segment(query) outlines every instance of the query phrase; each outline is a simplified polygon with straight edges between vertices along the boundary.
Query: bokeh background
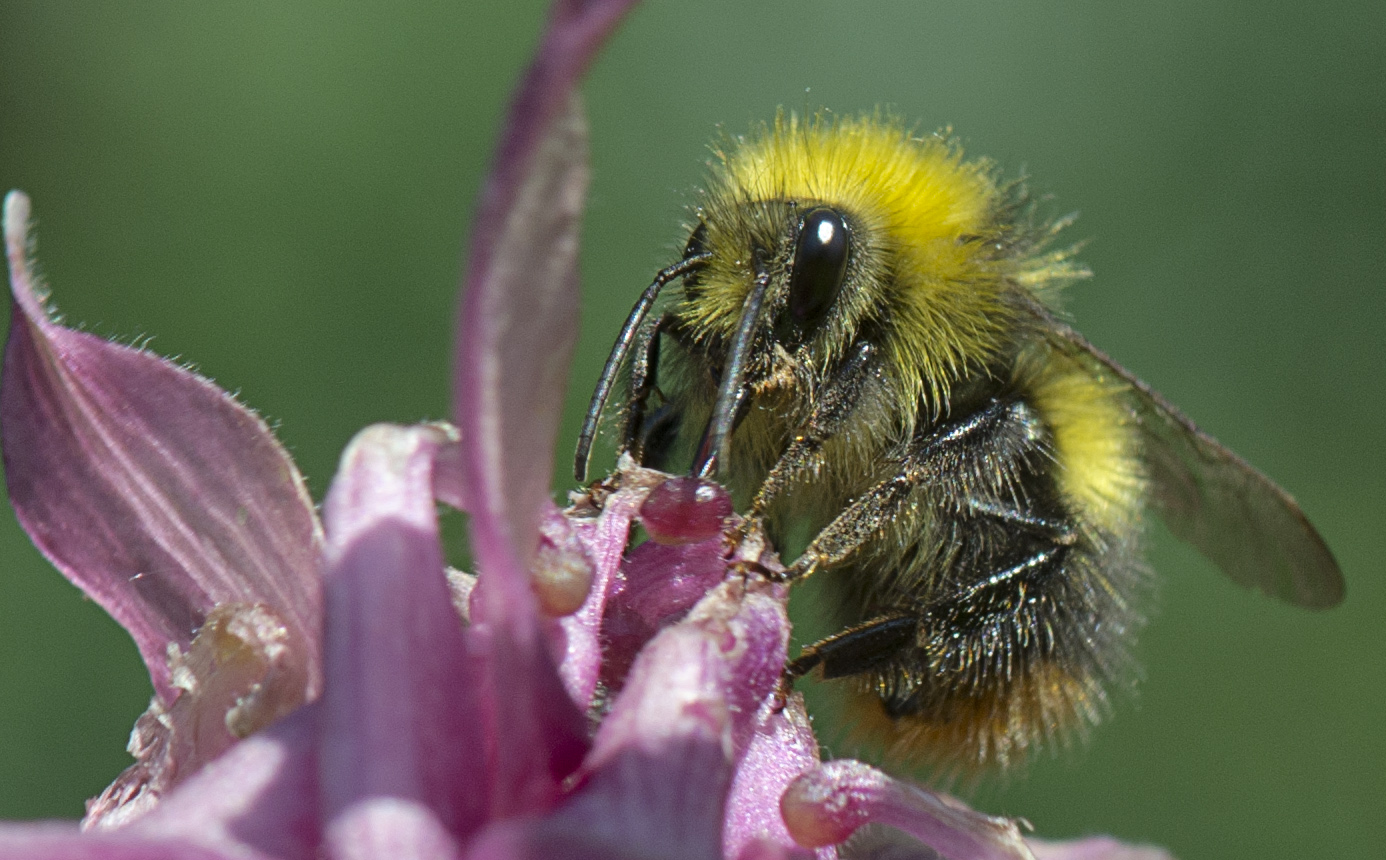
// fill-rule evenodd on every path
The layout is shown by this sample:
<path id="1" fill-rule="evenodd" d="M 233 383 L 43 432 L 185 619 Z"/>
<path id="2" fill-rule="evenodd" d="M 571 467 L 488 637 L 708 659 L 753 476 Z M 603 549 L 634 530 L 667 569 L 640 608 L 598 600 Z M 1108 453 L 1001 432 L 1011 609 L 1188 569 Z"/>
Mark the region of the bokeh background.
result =
<path id="1" fill-rule="evenodd" d="M 1049 837 L 1101 832 L 1168 845 L 1182 858 L 1380 857 L 1386 847 L 1386 359 L 1386 6 L 1378 2 L 954 3 L 651 1 L 630 18 L 588 80 L 595 172 L 585 241 L 583 333 L 562 438 L 571 439 L 591 383 L 629 303 L 682 242 L 677 229 L 717 127 L 738 133 L 782 106 L 853 112 L 885 103 L 929 130 L 950 124 L 971 153 L 988 155 L 1081 218 L 1072 232 L 1098 276 L 1071 289 L 1068 304 L 1082 330 L 1297 495 L 1336 552 L 1348 579 L 1347 603 L 1328 613 L 1300 612 L 1238 589 L 1157 526 L 1151 555 L 1163 578 L 1158 613 L 1139 646 L 1147 680 L 1081 751 L 1037 764 L 1025 778 L 972 795 L 986 809 L 1025 817 Z M 7 0 L 0 8 L 0 188 L 23 187 L 35 200 L 41 262 L 61 310 L 90 329 L 183 357 L 270 417 L 321 498 L 343 445 L 365 423 L 446 416 L 452 320 L 463 235 L 509 92 L 540 31 L 542 3 L 230 2 Z M 7 513 L 0 526 L 0 818 L 73 817 L 128 761 L 123 745 L 151 691 L 127 636 L 46 564 Z M 565 441 L 555 486 L 567 487 Z"/>

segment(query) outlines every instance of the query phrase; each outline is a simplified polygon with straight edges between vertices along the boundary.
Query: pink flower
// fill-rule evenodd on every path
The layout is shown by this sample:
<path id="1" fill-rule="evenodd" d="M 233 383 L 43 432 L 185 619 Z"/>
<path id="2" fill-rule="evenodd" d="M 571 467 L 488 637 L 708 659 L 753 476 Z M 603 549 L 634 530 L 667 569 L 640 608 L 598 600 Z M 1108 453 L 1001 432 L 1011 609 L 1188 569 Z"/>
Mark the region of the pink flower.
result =
<path id="1" fill-rule="evenodd" d="M 925 843 L 950 858 L 1158 858 L 1164 854 L 1098 839 L 1063 845 L 1026 844 L 1014 822 L 985 816 L 853 760 L 822 763 L 799 698 L 779 691 L 789 636 L 785 589 L 757 575 L 779 564 L 771 549 L 751 540 L 647 543 L 626 554 L 629 528 L 662 476 L 627 463 L 612 481 L 561 513 L 549 501 L 548 476 L 575 328 L 577 234 L 586 183 L 585 126 L 573 94 L 582 71 L 633 0 L 560 0 L 514 106 L 481 207 L 459 325 L 455 424 L 363 429 L 345 452 L 319 521 L 296 468 L 261 420 L 208 381 L 155 355 L 64 328 L 46 310 L 29 261 L 29 200 L 16 192 L 5 199 L 4 228 L 15 308 L 0 392 L 4 456 L 12 504 L 33 541 L 58 568 L 131 632 L 151 673 L 156 695 L 131 742 L 138 761 L 89 807 L 84 831 L 65 823 L 0 825 L 0 856 L 15 858 L 732 858 L 828 857 L 864 823 L 897 827 L 857 838 L 852 856 L 937 857 Z M 446 570 L 438 539 L 437 501 L 469 511 L 477 578 Z"/>

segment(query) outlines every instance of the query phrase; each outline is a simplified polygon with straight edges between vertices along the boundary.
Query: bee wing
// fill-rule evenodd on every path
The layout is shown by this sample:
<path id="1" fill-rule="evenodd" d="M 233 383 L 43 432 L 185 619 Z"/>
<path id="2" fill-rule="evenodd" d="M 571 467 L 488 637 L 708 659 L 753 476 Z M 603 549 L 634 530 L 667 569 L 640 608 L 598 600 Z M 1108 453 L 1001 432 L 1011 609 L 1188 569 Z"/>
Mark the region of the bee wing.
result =
<path id="1" fill-rule="evenodd" d="M 1199 550 L 1233 580 L 1290 603 L 1309 608 L 1327 608 L 1342 602 L 1345 586 L 1340 569 L 1324 541 L 1291 496 L 1253 466 L 1198 427 L 1158 393 L 1067 326 L 1056 322 L 1053 329 L 1057 347 L 1093 367 L 1094 373 L 1112 373 L 1132 390 L 1131 401 L 1141 428 L 1144 461 L 1150 478 L 1152 502 L 1172 532 Z"/>

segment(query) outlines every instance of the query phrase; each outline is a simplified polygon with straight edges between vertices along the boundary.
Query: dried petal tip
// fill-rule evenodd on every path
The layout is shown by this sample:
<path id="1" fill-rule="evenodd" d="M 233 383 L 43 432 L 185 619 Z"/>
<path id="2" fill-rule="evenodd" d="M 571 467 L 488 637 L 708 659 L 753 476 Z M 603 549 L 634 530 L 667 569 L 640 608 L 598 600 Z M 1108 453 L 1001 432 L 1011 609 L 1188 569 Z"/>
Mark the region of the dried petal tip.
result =
<path id="1" fill-rule="evenodd" d="M 869 766 L 854 760 L 835 760 L 802 775 L 790 785 L 781 799 L 781 812 L 790 835 L 802 846 L 819 847 L 841 843 L 864 824 L 875 822 L 900 829 L 952 860 L 1032 860 L 1033 856 L 1012 820 L 987 816 L 969 809 L 959 802 L 894 779 Z"/>
<path id="2" fill-rule="evenodd" d="M 661 544 L 677 545 L 704 541 L 720 535 L 725 520 L 732 515 L 732 503 L 729 494 L 718 484 L 699 478 L 689 476 L 670 478 L 651 492 L 642 505 L 640 511 L 641 520 L 652 539 Z"/>

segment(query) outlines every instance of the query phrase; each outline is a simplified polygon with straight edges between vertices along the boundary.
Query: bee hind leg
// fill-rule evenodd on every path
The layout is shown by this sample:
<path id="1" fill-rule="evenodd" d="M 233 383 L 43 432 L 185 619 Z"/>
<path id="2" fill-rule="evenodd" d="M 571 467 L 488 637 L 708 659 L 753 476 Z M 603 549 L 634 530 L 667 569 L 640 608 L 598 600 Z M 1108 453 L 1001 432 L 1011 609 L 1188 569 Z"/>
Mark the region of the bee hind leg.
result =
<path id="1" fill-rule="evenodd" d="M 797 658 L 787 666 L 785 674 L 789 680 L 801 677 L 821 666 L 824 678 L 829 679 L 859 674 L 892 660 L 900 651 L 913 645 L 918 636 L 919 616 L 901 613 L 884 615 L 844 630 L 805 647 Z"/>

